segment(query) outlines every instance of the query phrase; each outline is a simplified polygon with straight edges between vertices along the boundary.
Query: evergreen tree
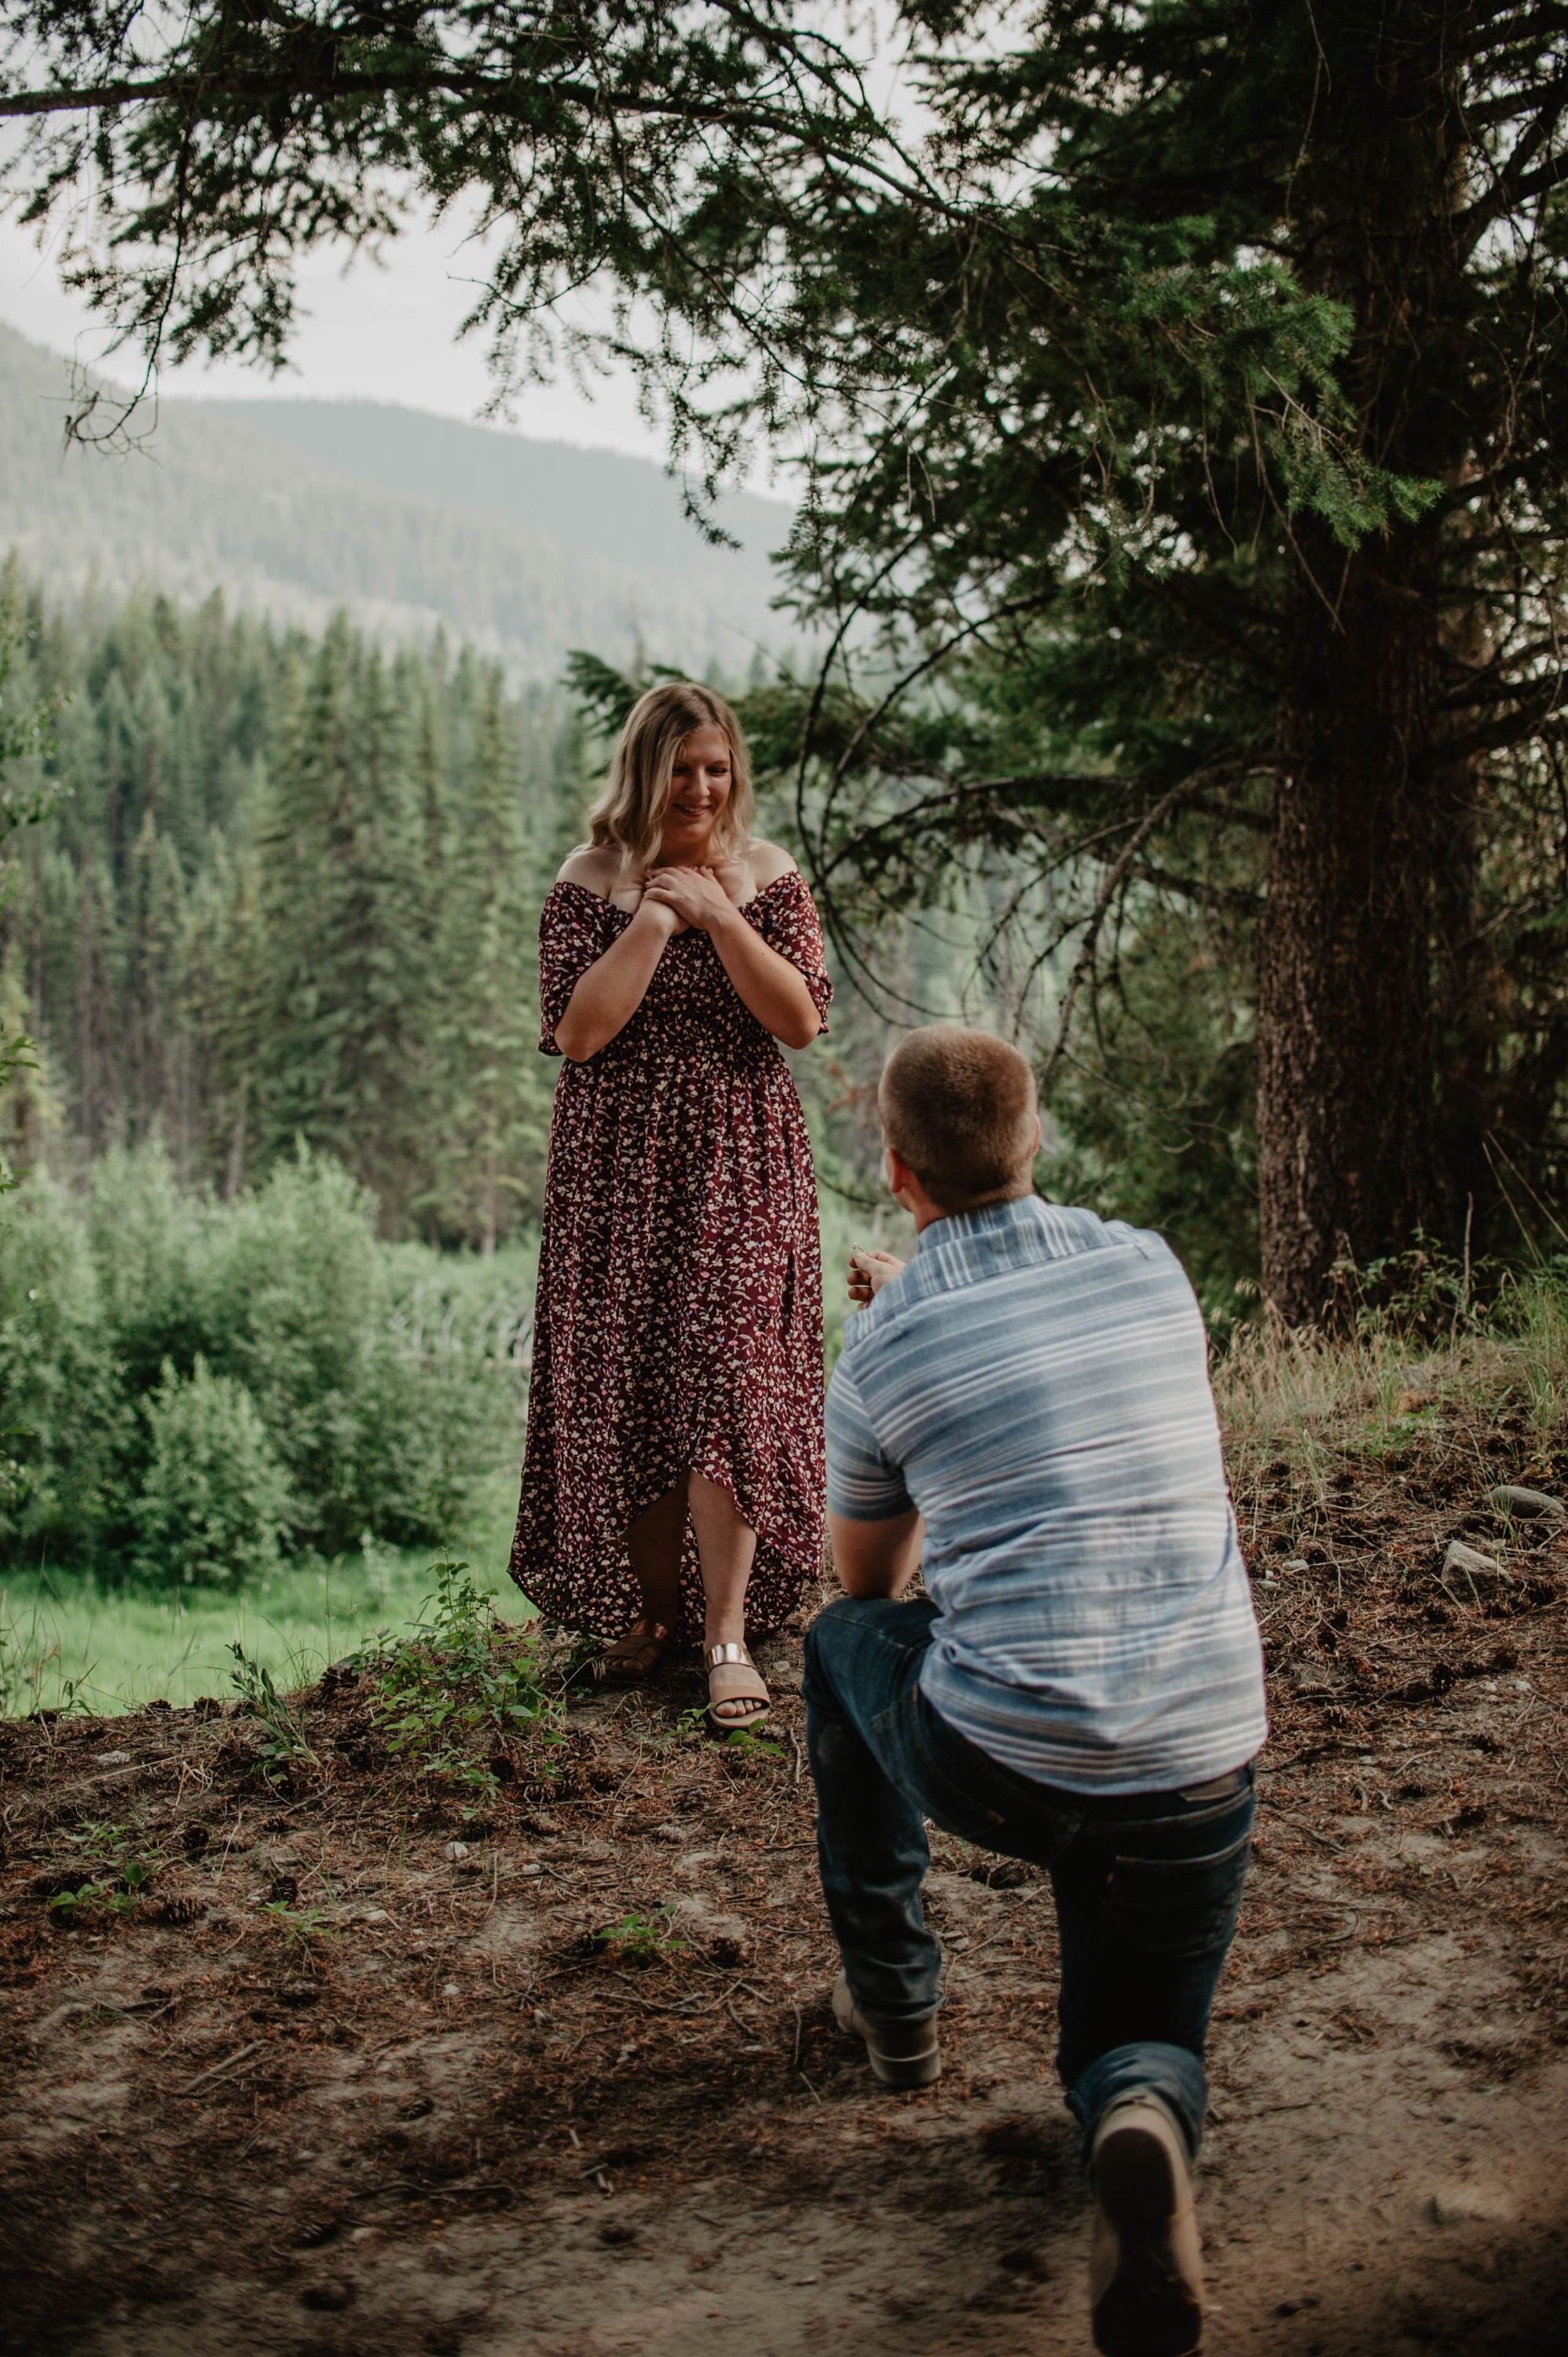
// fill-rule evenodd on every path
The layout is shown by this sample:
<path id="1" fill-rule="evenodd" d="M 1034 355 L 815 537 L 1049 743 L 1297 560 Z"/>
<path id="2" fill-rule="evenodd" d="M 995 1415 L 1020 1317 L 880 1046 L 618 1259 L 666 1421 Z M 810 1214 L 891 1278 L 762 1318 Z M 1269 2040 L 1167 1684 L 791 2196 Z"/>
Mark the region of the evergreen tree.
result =
<path id="1" fill-rule="evenodd" d="M 46 794 L 68 760 L 74 788 L 54 827 L 16 849 L 0 879 L 0 954 L 64 1088 L 66 1136 L 88 1157 L 115 1140 L 161 1136 L 183 1181 L 205 1178 L 231 1200 L 303 1138 L 329 1149 L 374 1189 L 388 1230 L 475 1241 L 502 1234 L 538 1206 L 546 1073 L 533 1046 L 532 947 L 538 892 L 578 821 L 572 716 L 554 696 L 533 693 L 525 721 L 494 673 L 467 654 L 377 653 L 339 621 L 318 643 L 227 617 L 215 600 L 192 614 L 140 596 L 112 610 L 88 605 L 67 623 L 24 592 L 28 617 L 20 677 L 64 698 L 59 754 L 31 749 L 18 765 L 29 791 Z M 521 1073 L 508 1077 L 500 1060 L 520 1041 Z"/>
<path id="2" fill-rule="evenodd" d="M 421 1004 L 408 962 L 420 932 L 420 819 L 404 756 L 403 722 L 382 657 L 358 645 L 341 616 L 330 627 L 298 695 L 274 772 L 257 842 L 262 954 L 249 1056 L 261 1156 L 267 1161 L 299 1138 L 331 1151 L 359 1176 L 376 1178 L 390 1224 L 395 1225 L 418 1187 L 428 1118 L 425 1028 L 431 1009 Z"/>
<path id="3" fill-rule="evenodd" d="M 538 1008 L 534 951 L 538 895 L 534 871 L 525 856 L 520 821 L 518 760 L 503 705 L 499 675 L 492 671 L 484 683 L 470 780 L 456 810 L 443 912 L 442 1146 L 434 1201 L 443 1224 L 489 1252 L 541 1199 L 549 1120 L 549 1085 L 538 1051 Z"/>
<path id="4" fill-rule="evenodd" d="M 255 1039 L 254 1011 L 261 1000 L 265 953 L 259 912 L 259 865 L 250 847 L 241 845 L 237 856 L 220 835 L 189 891 L 182 947 L 179 1020 L 192 1102 L 193 1169 L 217 1185 L 226 1204 L 235 1201 L 252 1169 L 252 1060 Z"/>
<path id="5" fill-rule="evenodd" d="M 817 474 L 794 554 L 801 606 L 832 630 L 834 662 L 782 716 L 819 878 L 834 906 L 857 875 L 873 901 L 948 892 L 950 869 L 987 850 L 1054 893 L 1069 1017 L 1083 1014 L 1151 900 L 1195 913 L 1250 901 L 1255 913 L 1260 1243 L 1268 1297 L 1291 1319 L 1316 1315 L 1337 1264 L 1400 1249 L 1416 1227 L 1459 1234 L 1475 1197 L 1485 1222 L 1492 1137 L 1550 1177 L 1563 1166 L 1557 759 L 1563 684 L 1556 621 L 1568 529 L 1563 476 L 1568 26 L 1546 0 L 1018 1 L 984 20 L 950 0 L 905 0 L 906 80 L 879 67 L 880 114 L 859 61 L 801 6 L 474 5 L 407 12 L 327 2 L 303 39 L 210 0 L 129 41 L 120 16 L 70 0 L 9 19 L 38 83 L 0 102 L 37 125 L 21 172 L 39 219 L 97 176 L 114 233 L 74 265 L 77 282 L 147 343 L 277 355 L 288 336 L 294 259 L 323 236 L 381 232 L 391 185 L 486 204 L 500 250 L 479 310 L 514 373 L 538 358 L 561 295 L 597 274 L 636 296 L 610 335 L 671 414 L 675 446 L 722 468 L 760 431 L 815 445 Z M 835 663 L 879 631 L 881 669 L 857 694 Z M 1528 975 L 1529 1019 L 1496 974 Z"/>
<path id="6" fill-rule="evenodd" d="M 1568 395 L 1563 190 L 1568 180 L 1568 32 L 1551 11 L 1403 0 L 1380 10 L 1187 0 L 1158 8 L 1047 0 L 1001 18 L 997 41 L 969 54 L 957 10 L 919 6 L 937 157 L 959 214 L 883 206 L 811 224 L 784 194 L 758 200 L 820 307 L 768 324 L 818 391 L 845 404 L 858 431 L 830 442 L 793 560 L 805 607 L 833 625 L 832 664 L 775 713 L 774 753 L 801 782 L 800 813 L 846 955 L 866 911 L 950 894 L 953 864 L 1042 888 L 1065 1001 L 1047 1069 L 1069 1120 L 1086 1107 L 1069 1055 L 1178 1117 L 1185 1086 L 1147 1044 L 1160 957 L 1121 952 L 1180 920 L 1215 986 L 1197 1027 L 1227 1038 L 1239 932 L 1256 1049 L 1259 1234 L 1267 1297 L 1293 1321 L 1331 1307 L 1337 1268 L 1402 1250 L 1417 1232 L 1500 1241 L 1514 1217 L 1493 1174 L 1498 1146 L 1551 1189 L 1568 1166 L 1560 960 L 1568 840 L 1556 779 L 1563 683 L 1556 623 L 1568 530 L 1560 449 Z M 839 659 L 857 629 L 875 649 L 863 694 L 844 687 Z M 1254 1152 L 1226 1121 L 1235 1143 L 1223 1193 Z M 1531 1018 L 1521 1026 L 1513 977 L 1530 976 Z"/>
<path id="7" fill-rule="evenodd" d="M 165 1136 L 179 1168 L 189 1166 L 188 1101 L 182 1047 L 172 1005 L 179 987 L 187 888 L 173 842 L 160 834 L 150 808 L 144 815 L 131 855 L 126 888 L 125 966 L 121 1036 L 131 1144 L 148 1134 Z"/>

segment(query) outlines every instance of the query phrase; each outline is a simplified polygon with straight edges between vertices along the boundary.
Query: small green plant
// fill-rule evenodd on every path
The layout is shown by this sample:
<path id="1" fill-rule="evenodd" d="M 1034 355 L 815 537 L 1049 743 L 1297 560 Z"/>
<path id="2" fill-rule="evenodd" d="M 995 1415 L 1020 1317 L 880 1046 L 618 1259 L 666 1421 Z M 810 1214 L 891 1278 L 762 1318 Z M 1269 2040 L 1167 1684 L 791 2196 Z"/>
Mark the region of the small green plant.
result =
<path id="1" fill-rule="evenodd" d="M 774 1739 L 759 1731 L 751 1731 L 743 1727 L 732 1730 L 717 1738 L 718 1747 L 726 1756 L 779 1760 L 786 1757 L 784 1748 Z"/>
<path id="2" fill-rule="evenodd" d="M 69 1922 L 104 1917 L 125 1917 L 134 1913 L 165 1863 L 161 1851 L 142 1846 L 141 1829 L 128 1824 L 89 1822 L 68 1836 L 88 1875 L 73 1888 L 59 1891 L 49 1901 L 49 1910 Z"/>
<path id="3" fill-rule="evenodd" d="M 285 1900 L 263 1901 L 257 1910 L 275 1924 L 286 1949 L 292 1953 L 316 1953 L 326 1941 L 338 1934 L 340 1927 L 329 1913 L 318 1908 L 300 1908 Z"/>
<path id="4" fill-rule="evenodd" d="M 371 1672 L 378 1688 L 375 1718 L 392 1751 L 407 1757 L 420 1774 L 440 1776 L 466 1786 L 473 1798 L 467 1814 L 494 1804 L 499 1788 L 494 1769 L 471 1749 L 476 1738 L 532 1733 L 556 1739 L 561 1706 L 542 1684 L 533 1633 L 496 1621 L 488 1595 L 471 1579 L 466 1561 L 443 1560 L 433 1566 L 437 1585 L 410 1634 L 356 1658 L 356 1666 Z"/>
<path id="5" fill-rule="evenodd" d="M 230 1645 L 238 1665 L 231 1676 L 252 1717 L 258 1721 L 263 1732 L 259 1749 L 267 1765 L 267 1781 L 275 1781 L 293 1769 L 314 1770 L 321 1764 L 306 1738 L 301 1718 L 278 1692 L 271 1674 L 265 1665 L 251 1658 L 238 1641 Z"/>
<path id="6" fill-rule="evenodd" d="M 711 1737 L 716 1748 L 732 1756 L 779 1760 L 786 1757 L 783 1748 L 769 1737 L 739 1727 L 724 1732 L 714 1727 L 705 1704 L 696 1704 L 681 1712 L 671 1729 L 669 1740 L 689 1743 L 705 1736 Z"/>
<path id="7" fill-rule="evenodd" d="M 630 1912 L 613 1924 L 597 1929 L 589 1936 L 596 1953 L 643 1968 L 662 1959 L 688 1952 L 686 1943 L 671 1934 L 672 1915 L 669 1909 L 660 1908 L 647 1915 Z"/>

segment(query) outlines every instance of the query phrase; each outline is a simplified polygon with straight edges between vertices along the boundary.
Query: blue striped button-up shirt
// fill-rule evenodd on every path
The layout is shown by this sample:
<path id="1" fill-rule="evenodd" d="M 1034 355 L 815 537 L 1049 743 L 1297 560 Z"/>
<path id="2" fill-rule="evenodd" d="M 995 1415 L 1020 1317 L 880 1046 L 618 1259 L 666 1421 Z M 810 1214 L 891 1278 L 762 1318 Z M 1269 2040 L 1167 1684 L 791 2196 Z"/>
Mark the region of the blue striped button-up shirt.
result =
<path id="1" fill-rule="evenodd" d="M 1221 1460 L 1201 1314 L 1180 1264 L 1159 1236 L 1031 1196 L 941 1220 L 925 1229 L 909 1265 L 852 1319 L 828 1395 L 829 1505 L 845 1518 L 873 1522 L 918 1507 L 924 1519 L 923 1579 L 940 1613 L 920 1675 L 929 1703 L 982 1749 L 1025 1775 L 1076 1792 L 1117 1793 L 1190 1787 L 1244 1764 L 1266 1735 L 1261 1647 Z"/>

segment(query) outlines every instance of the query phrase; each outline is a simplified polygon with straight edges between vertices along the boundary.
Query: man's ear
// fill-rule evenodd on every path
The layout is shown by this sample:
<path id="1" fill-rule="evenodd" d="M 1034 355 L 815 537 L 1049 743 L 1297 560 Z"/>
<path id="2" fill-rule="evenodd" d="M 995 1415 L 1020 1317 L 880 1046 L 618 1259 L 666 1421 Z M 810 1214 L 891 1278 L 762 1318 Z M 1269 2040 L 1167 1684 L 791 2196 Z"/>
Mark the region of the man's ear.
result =
<path id="1" fill-rule="evenodd" d="M 897 1199 L 908 1191 L 916 1176 L 892 1146 L 885 1142 L 884 1152 L 885 1173 L 889 1191 Z"/>

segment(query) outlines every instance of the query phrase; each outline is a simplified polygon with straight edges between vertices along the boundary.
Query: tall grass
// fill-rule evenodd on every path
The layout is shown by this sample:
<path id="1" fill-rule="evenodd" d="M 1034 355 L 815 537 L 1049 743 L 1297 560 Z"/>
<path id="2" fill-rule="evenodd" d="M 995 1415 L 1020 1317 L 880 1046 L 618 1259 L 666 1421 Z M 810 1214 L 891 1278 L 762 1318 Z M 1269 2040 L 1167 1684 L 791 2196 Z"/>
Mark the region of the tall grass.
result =
<path id="1" fill-rule="evenodd" d="M 1508 1418 L 1519 1475 L 1547 1462 L 1563 1440 L 1568 1405 L 1568 1259 L 1542 1260 L 1526 1270 L 1495 1270 L 1460 1277 L 1437 1264 L 1431 1282 L 1365 1306 L 1349 1337 L 1264 1325 L 1239 1328 L 1214 1361 L 1213 1374 L 1233 1484 L 1240 1497 L 1267 1478 L 1269 1466 L 1286 1460 L 1298 1483 L 1320 1491 L 1332 1467 L 1346 1457 L 1397 1457 L 1421 1444 L 1474 1452 L 1478 1425 Z"/>

